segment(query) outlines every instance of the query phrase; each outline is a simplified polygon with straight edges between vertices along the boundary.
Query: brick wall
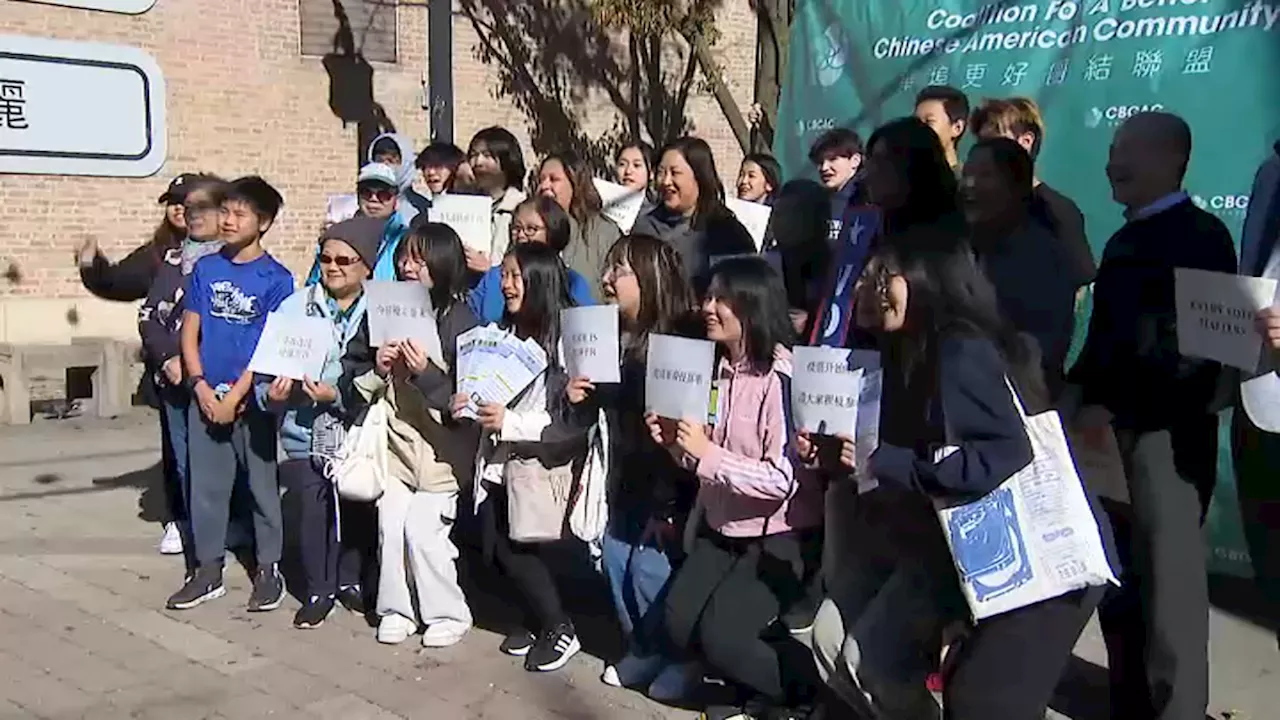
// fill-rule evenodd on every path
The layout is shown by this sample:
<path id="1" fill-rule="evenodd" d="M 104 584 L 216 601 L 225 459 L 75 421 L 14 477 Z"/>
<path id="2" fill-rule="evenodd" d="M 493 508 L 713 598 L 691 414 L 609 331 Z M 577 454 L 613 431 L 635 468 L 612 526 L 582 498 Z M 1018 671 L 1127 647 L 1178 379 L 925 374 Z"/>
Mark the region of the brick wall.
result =
<path id="1" fill-rule="evenodd" d="M 329 80 L 319 58 L 300 55 L 298 0 L 159 0 L 147 14 L 130 16 L 7 0 L 0 0 L 3 33 L 131 45 L 149 51 L 161 67 L 167 85 L 168 159 L 160 175 L 143 179 L 0 175 L 0 270 L 16 264 L 20 278 L 0 281 L 0 341 L 61 341 L 80 335 L 133 335 L 132 309 L 86 297 L 71 259 L 74 248 L 87 233 L 95 234 L 107 255 L 116 259 L 148 238 L 161 213 L 154 200 L 175 173 L 199 169 L 229 177 L 255 171 L 280 187 L 287 206 L 268 238 L 269 248 L 297 272 L 303 271 L 329 194 L 349 191 L 354 174 L 357 138 L 355 125 L 344 126 L 328 107 Z M 398 8 L 398 63 L 374 63 L 374 95 L 396 127 L 421 145 L 428 135 L 426 112 L 421 109 L 427 33 L 425 4 L 413 3 Z M 520 136 L 532 163 L 526 117 L 506 100 L 496 99 L 496 72 L 475 58 L 476 37 L 467 19 L 455 19 L 455 133 L 460 146 L 480 127 L 504 123 Z M 749 103 L 754 65 L 754 20 L 745 0 L 728 0 L 720 22 L 724 37 L 716 51 L 739 103 Z M 694 131 L 712 143 L 725 181 L 733 181 L 741 155 L 713 98 L 693 97 L 688 107 Z M 602 133 L 614 124 L 617 110 L 596 94 L 582 99 L 586 129 Z"/>

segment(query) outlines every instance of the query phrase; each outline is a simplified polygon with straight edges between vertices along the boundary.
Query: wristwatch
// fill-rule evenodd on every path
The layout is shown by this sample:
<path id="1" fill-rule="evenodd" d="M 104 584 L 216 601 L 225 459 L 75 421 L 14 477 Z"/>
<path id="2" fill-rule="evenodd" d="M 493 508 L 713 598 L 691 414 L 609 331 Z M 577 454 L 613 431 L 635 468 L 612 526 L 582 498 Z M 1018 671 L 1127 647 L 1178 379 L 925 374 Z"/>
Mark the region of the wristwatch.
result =
<path id="1" fill-rule="evenodd" d="M 194 375 L 186 378 L 185 383 L 188 390 L 194 392 L 197 386 L 200 382 L 205 381 L 205 377 L 202 375 Z"/>

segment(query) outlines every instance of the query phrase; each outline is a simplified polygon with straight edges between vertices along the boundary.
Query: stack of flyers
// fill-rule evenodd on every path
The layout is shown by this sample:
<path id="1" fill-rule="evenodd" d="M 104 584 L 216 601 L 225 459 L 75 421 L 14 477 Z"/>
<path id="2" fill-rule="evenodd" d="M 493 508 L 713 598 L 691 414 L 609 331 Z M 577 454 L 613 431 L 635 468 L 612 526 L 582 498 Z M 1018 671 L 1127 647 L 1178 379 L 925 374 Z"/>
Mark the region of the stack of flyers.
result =
<path id="1" fill-rule="evenodd" d="M 469 403 L 460 414 L 464 417 L 476 418 L 479 404 L 495 403 L 505 407 L 547 368 L 546 352 L 532 339 L 520 340 L 511 333 L 491 324 L 475 328 L 457 336 L 457 392 L 468 395 Z"/>

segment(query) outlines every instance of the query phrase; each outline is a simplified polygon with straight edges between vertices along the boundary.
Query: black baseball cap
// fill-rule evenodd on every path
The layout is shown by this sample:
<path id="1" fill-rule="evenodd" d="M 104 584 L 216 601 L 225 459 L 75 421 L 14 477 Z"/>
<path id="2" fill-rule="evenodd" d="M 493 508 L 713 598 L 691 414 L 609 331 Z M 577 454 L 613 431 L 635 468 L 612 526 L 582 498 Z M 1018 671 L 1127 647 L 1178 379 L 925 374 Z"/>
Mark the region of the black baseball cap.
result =
<path id="1" fill-rule="evenodd" d="M 172 180 L 164 193 L 159 197 L 158 202 L 162 204 L 178 204 L 183 201 L 191 185 L 197 180 L 201 178 L 201 175 L 196 173 L 184 173 L 177 176 Z"/>

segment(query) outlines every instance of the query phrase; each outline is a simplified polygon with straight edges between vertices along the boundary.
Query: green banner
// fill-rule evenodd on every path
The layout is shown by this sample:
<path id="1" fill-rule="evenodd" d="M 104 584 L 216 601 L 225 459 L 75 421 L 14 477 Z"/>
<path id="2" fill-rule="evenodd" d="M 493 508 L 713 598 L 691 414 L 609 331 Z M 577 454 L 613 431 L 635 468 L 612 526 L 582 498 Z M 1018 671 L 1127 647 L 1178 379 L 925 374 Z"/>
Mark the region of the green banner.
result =
<path id="1" fill-rule="evenodd" d="M 1112 200 L 1104 169 L 1113 130 L 1130 115 L 1145 110 L 1165 110 L 1181 115 L 1191 124 L 1195 144 L 1186 186 L 1198 204 L 1221 217 L 1237 237 L 1246 212 L 1253 174 L 1280 135 L 1280 0 L 1050 0 L 986 3 L 976 0 L 797 0 L 787 77 L 783 88 L 774 149 L 788 177 L 814 175 L 806 157 L 809 144 L 828 128 L 848 125 L 867 137 L 881 122 L 912 113 L 915 94 L 930 83 L 962 88 L 974 106 L 987 97 L 1027 96 L 1041 104 L 1047 128 L 1037 174 L 1080 204 L 1096 256 L 1122 221 L 1121 210 Z M 1238 516 L 1233 472 L 1224 417 L 1218 489 L 1208 522 L 1215 571 L 1248 575 L 1248 558 Z"/>

